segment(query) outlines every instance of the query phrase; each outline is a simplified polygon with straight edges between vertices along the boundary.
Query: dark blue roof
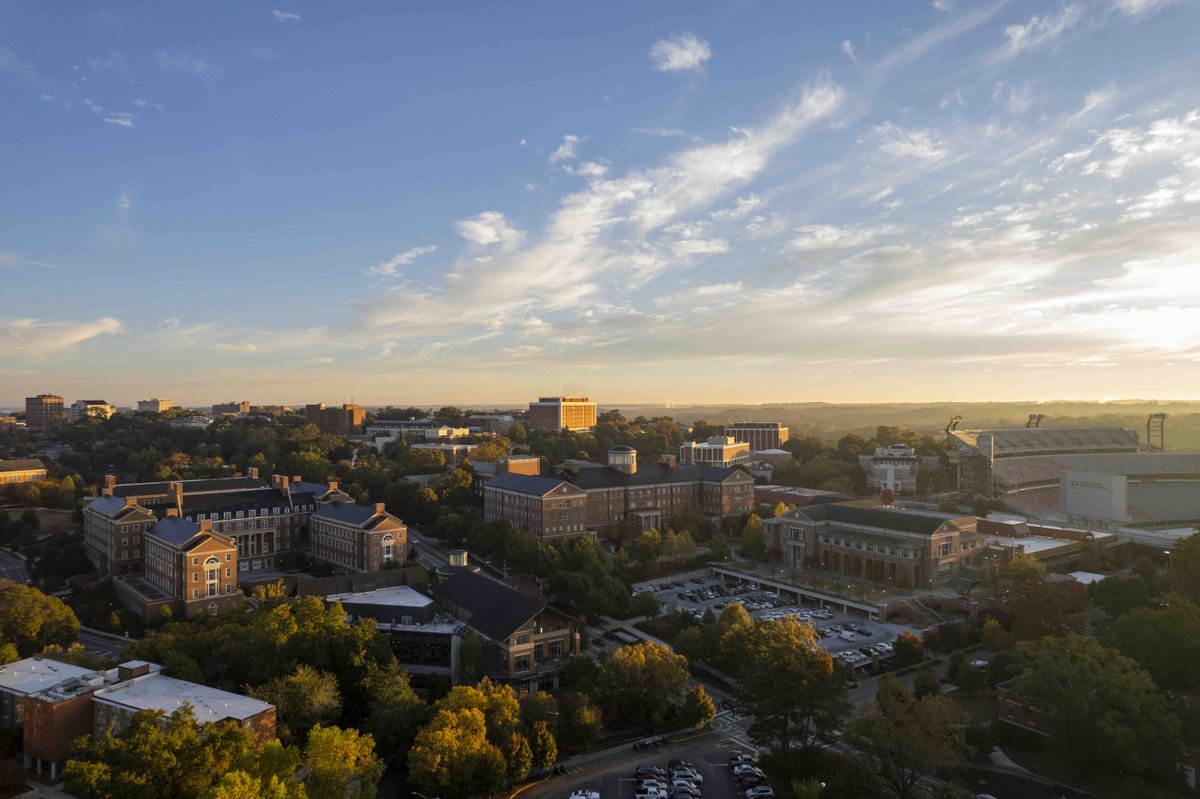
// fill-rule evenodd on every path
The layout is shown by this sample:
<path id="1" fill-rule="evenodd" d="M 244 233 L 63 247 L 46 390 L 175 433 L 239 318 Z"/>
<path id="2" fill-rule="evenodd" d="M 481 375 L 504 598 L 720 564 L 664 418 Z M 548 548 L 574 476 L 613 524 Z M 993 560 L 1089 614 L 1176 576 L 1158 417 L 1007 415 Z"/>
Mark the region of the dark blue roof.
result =
<path id="1" fill-rule="evenodd" d="M 554 491 L 566 481 L 561 478 L 556 478 L 508 473 L 504 473 L 491 478 L 485 485 L 489 487 L 537 496 L 544 496 Z"/>
<path id="2" fill-rule="evenodd" d="M 172 517 L 158 521 L 151 530 L 150 534 L 174 546 L 180 546 L 188 541 L 200 532 L 200 525 L 182 518 Z"/>
<path id="3" fill-rule="evenodd" d="M 685 465 L 670 467 L 660 463 L 651 463 L 639 467 L 634 474 L 629 475 L 611 468 L 591 469 L 583 469 L 577 474 L 564 470 L 561 474 L 562 478 L 585 490 L 603 488 L 612 488 L 622 486 L 640 486 L 671 483 L 700 482 L 722 482 L 737 474 L 744 474 L 747 482 L 752 482 L 752 478 L 739 470 L 731 467 L 720 467 Z"/>
<path id="4" fill-rule="evenodd" d="M 375 507 L 339 502 L 334 502 L 321 506 L 313 515 L 317 517 L 351 525 L 360 526 L 376 515 Z"/>

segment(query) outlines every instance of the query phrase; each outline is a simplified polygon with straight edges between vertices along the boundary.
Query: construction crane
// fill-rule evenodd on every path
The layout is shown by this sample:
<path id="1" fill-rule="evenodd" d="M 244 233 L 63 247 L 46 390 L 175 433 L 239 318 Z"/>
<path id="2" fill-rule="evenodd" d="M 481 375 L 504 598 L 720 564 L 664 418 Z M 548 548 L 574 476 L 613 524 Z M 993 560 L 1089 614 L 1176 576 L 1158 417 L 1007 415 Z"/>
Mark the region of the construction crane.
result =
<path id="1" fill-rule="evenodd" d="M 957 426 L 962 420 L 962 416 L 952 416 L 948 424 L 945 429 L 946 435 L 949 436 L 957 427 Z"/>
<path id="2" fill-rule="evenodd" d="M 1030 414 L 1026 426 L 1027 429 L 1034 428 L 1038 428 L 1044 416 L 1043 414 Z"/>

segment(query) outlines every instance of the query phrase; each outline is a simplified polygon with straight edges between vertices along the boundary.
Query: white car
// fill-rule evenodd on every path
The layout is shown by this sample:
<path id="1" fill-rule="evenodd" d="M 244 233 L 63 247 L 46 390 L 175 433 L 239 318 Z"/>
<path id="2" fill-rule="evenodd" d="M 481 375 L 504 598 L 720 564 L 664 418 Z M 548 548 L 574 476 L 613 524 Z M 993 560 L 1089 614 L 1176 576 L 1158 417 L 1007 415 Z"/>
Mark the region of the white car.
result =
<path id="1" fill-rule="evenodd" d="M 699 784 L 703 784 L 704 780 L 702 776 L 693 769 L 685 768 L 678 768 L 673 771 L 671 776 L 675 780 L 688 780 Z"/>
<path id="2" fill-rule="evenodd" d="M 598 792 L 581 789 L 575 791 L 569 795 L 568 799 L 600 799 L 600 795 Z"/>
<path id="3" fill-rule="evenodd" d="M 775 793 L 772 787 L 767 785 L 753 787 L 747 790 L 744 795 L 748 799 L 773 799 Z"/>
<path id="4" fill-rule="evenodd" d="M 752 758 L 745 761 L 734 766 L 732 771 L 733 771 L 734 776 L 740 776 L 747 773 L 762 774 L 761 770 L 754 762 Z"/>

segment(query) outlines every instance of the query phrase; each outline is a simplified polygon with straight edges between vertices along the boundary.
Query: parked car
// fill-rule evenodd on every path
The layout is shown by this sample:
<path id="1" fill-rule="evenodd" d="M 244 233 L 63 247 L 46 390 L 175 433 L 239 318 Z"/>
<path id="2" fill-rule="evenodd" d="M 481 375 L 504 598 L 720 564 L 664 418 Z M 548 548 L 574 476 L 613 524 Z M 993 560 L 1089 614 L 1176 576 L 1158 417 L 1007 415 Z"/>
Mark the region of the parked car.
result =
<path id="1" fill-rule="evenodd" d="M 753 787 L 770 784 L 765 776 L 748 774 L 735 778 L 736 786 L 743 791 Z"/>
<path id="2" fill-rule="evenodd" d="M 761 769 L 752 761 L 747 762 L 734 765 L 732 770 L 735 777 L 745 773 L 753 773 L 762 774 Z"/>
<path id="3" fill-rule="evenodd" d="M 653 774 L 661 776 L 665 776 L 666 773 L 664 769 L 660 767 L 652 765 L 646 765 L 638 765 L 635 770 L 635 775 L 640 776 L 644 774 Z"/>
<path id="4" fill-rule="evenodd" d="M 668 799 L 668 793 L 664 790 L 653 788 L 643 787 L 639 787 L 634 794 L 635 799 Z"/>
<path id="5" fill-rule="evenodd" d="M 600 794 L 597 792 L 584 789 L 579 789 L 569 795 L 568 799 L 600 799 Z"/>
<path id="6" fill-rule="evenodd" d="M 672 759 L 667 763 L 668 769 L 681 767 L 694 768 L 694 764 L 690 761 L 683 759 Z"/>
<path id="7" fill-rule="evenodd" d="M 729 758 L 728 762 L 731 767 L 735 767 L 741 765 L 757 765 L 757 759 L 753 755 L 747 754 L 739 754 Z"/>
<path id="8" fill-rule="evenodd" d="M 676 779 L 685 779 L 694 781 L 700 784 L 704 784 L 704 778 L 695 769 L 684 767 L 676 768 L 672 773 L 672 777 Z"/>
<path id="9" fill-rule="evenodd" d="M 856 640 L 856 634 L 847 630 L 844 630 L 838 633 L 838 637 L 842 640 L 848 641 L 852 642 Z"/>
<path id="10" fill-rule="evenodd" d="M 775 793 L 772 787 L 768 785 L 762 785 L 747 790 L 744 795 L 748 799 L 774 799 Z"/>

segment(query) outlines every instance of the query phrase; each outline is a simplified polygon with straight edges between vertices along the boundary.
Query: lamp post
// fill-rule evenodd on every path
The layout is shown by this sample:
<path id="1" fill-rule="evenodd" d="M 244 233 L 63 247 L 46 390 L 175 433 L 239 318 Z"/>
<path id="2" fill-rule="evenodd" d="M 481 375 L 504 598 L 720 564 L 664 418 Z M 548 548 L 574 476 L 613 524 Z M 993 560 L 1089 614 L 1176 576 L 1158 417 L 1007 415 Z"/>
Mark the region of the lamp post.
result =
<path id="1" fill-rule="evenodd" d="M 1164 555 L 1166 555 L 1167 559 L 1167 571 L 1169 572 L 1171 568 L 1172 564 L 1172 550 L 1163 550 Z"/>

